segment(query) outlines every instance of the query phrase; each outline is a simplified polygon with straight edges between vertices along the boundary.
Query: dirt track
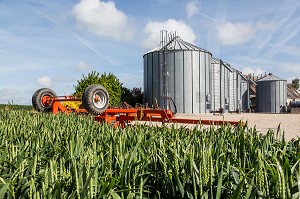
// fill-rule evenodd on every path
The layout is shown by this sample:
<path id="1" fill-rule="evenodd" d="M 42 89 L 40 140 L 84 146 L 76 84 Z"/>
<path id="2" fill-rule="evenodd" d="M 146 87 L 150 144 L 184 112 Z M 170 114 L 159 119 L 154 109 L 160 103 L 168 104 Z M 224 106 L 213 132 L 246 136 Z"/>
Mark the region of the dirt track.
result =
<path id="1" fill-rule="evenodd" d="M 182 118 L 201 119 L 206 120 L 204 119 L 219 120 L 226 120 L 238 121 L 240 120 L 244 121 L 248 121 L 248 126 L 252 128 L 256 125 L 256 129 L 262 133 L 266 133 L 270 129 L 276 131 L 280 123 L 280 129 L 285 132 L 285 136 L 286 140 L 290 140 L 294 138 L 300 137 L 300 114 L 270 114 L 252 113 L 248 113 L 234 114 L 226 113 L 222 115 L 220 114 L 214 114 L 216 115 L 210 114 L 176 114 L 176 118 Z"/>

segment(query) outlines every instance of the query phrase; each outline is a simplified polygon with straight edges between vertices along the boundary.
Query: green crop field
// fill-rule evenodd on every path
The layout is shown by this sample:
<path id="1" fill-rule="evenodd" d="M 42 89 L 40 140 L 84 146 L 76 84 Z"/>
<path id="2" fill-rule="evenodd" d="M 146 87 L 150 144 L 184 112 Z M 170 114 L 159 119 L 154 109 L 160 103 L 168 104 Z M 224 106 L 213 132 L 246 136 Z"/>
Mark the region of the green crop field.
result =
<path id="1" fill-rule="evenodd" d="M 33 107 L 30 105 L 23 105 L 7 104 L 0 104 L 0 110 L 4 109 L 5 110 L 33 110 Z"/>
<path id="2" fill-rule="evenodd" d="M 145 125 L 129 126 L 124 129 L 114 128 L 106 124 L 97 124 L 90 116 L 62 115 L 54 115 L 22 110 L 10 110 L 0 109 L 0 198 L 169 198 L 300 198 L 300 152 L 299 139 L 287 143 L 279 133 L 270 131 L 265 135 L 259 134 L 255 129 L 239 126 L 224 126 L 220 128 L 211 127 L 209 131 L 198 127 L 194 129 L 167 127 L 149 127 Z"/>

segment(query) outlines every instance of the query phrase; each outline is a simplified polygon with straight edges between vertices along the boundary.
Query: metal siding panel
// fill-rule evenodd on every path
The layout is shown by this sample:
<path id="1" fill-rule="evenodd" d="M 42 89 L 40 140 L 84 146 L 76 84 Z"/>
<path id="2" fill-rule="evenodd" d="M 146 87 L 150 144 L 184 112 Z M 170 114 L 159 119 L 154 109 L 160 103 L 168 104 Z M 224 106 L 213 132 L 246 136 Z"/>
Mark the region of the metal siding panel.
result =
<path id="1" fill-rule="evenodd" d="M 192 59 L 193 65 L 193 91 L 192 89 L 193 95 L 193 113 L 200 113 L 200 91 L 199 86 L 200 82 L 199 73 L 200 69 L 199 58 L 199 51 L 193 51 L 193 55 Z"/>
<path id="2" fill-rule="evenodd" d="M 272 106 L 271 95 L 272 91 L 271 90 L 271 86 L 269 82 L 265 82 L 261 85 L 263 85 L 262 94 L 263 98 L 262 102 L 263 106 L 262 108 L 263 112 L 271 112 L 271 108 L 273 105 Z M 267 103 L 268 102 L 270 103 Z"/>
<path id="3" fill-rule="evenodd" d="M 259 111 L 260 109 L 260 105 L 259 100 L 260 96 L 260 92 L 259 81 L 256 86 L 256 112 L 261 112 Z"/>
<path id="4" fill-rule="evenodd" d="M 143 86 L 144 94 L 143 98 L 143 102 L 144 104 L 146 103 L 146 99 L 148 95 L 148 91 L 147 78 L 148 80 L 147 73 L 148 68 L 147 70 L 147 63 L 148 65 L 147 60 L 147 56 L 146 54 L 143 58 L 144 64 L 144 72 L 143 76 L 144 74 Z"/>
<path id="5" fill-rule="evenodd" d="M 166 62 L 168 75 L 168 84 L 167 82 L 168 89 L 168 93 L 169 97 L 175 101 L 175 72 L 174 55 L 175 57 L 174 51 L 168 51 L 167 54 Z M 172 105 L 171 109 L 174 111 L 174 107 Z"/>
<path id="6" fill-rule="evenodd" d="M 260 97 L 261 99 L 261 94 L 259 93 L 261 93 L 260 89 L 261 91 L 260 86 L 260 82 L 258 82 L 256 88 L 256 112 L 261 112 L 261 107 L 260 109 L 261 104 L 260 100 L 261 101 Z"/>
<path id="7" fill-rule="evenodd" d="M 211 55 L 212 54 L 201 52 L 205 54 L 206 62 L 205 66 L 204 66 L 206 69 L 206 92 L 204 98 L 204 102 L 203 102 L 205 109 L 205 113 L 209 113 L 211 109 L 206 106 L 207 102 L 206 101 L 206 97 L 207 95 L 211 95 L 211 59 L 212 59 Z"/>
<path id="8" fill-rule="evenodd" d="M 230 84 L 229 86 L 230 90 L 230 94 L 229 99 L 230 97 L 229 111 L 233 111 L 232 112 L 237 110 L 237 81 L 238 81 L 237 78 L 237 72 L 235 71 L 231 72 L 230 73 Z"/>
<path id="9" fill-rule="evenodd" d="M 148 100 L 149 106 L 152 106 L 153 104 L 153 76 L 152 78 L 153 74 L 153 68 L 152 53 L 151 53 L 149 54 L 148 54 L 147 58 L 148 62 L 147 60 L 148 70 L 147 76 L 148 82 Z"/>
<path id="10" fill-rule="evenodd" d="M 287 87 L 286 83 L 288 82 L 284 81 L 283 84 L 283 88 L 284 92 L 283 90 L 283 97 L 284 103 L 287 107 Z"/>
<path id="11" fill-rule="evenodd" d="M 158 83 L 159 92 L 158 99 L 159 107 L 162 108 L 166 108 L 165 105 L 164 100 L 165 102 L 164 83 L 164 61 L 165 63 L 164 56 L 164 51 L 159 51 L 158 53 L 157 51 L 158 57 L 158 63 L 159 79 Z"/>
<path id="12" fill-rule="evenodd" d="M 158 52 L 154 52 L 153 55 L 153 104 L 156 105 L 156 100 L 159 101 L 160 93 L 160 76 L 159 63 L 159 59 Z"/>
<path id="13" fill-rule="evenodd" d="M 286 81 L 280 81 L 279 84 L 280 82 L 280 87 L 279 98 L 280 104 L 278 105 L 282 107 L 279 108 L 279 112 L 285 112 L 287 107 L 285 106 L 287 106 L 286 101 Z"/>
<path id="14" fill-rule="evenodd" d="M 234 109 L 234 102 L 233 104 L 234 96 L 233 98 L 234 94 L 234 84 L 233 82 L 234 72 L 230 72 L 229 77 L 229 111 L 233 111 Z"/>
<path id="15" fill-rule="evenodd" d="M 166 62 L 167 60 L 168 74 L 168 89 L 169 95 L 174 101 L 175 99 L 175 88 L 174 90 L 175 82 L 175 73 L 174 56 L 174 51 L 168 51 L 167 58 Z"/>
<path id="16" fill-rule="evenodd" d="M 238 74 L 237 79 L 237 101 L 238 99 L 237 104 L 237 108 L 239 108 L 243 110 L 243 105 L 242 107 L 243 102 L 241 90 L 242 82 L 242 78 L 240 74 Z"/>
<path id="17" fill-rule="evenodd" d="M 200 79 L 200 97 L 200 103 L 199 105 L 201 114 L 206 112 L 205 102 L 206 88 L 206 67 L 205 69 L 206 64 L 206 60 L 205 55 L 201 52 L 200 51 L 199 56 L 200 62 L 199 60 L 200 66 L 199 65 L 200 73 L 199 75 Z"/>
<path id="18" fill-rule="evenodd" d="M 275 83 L 274 81 L 275 89 L 275 100 L 276 98 L 275 105 L 275 113 L 280 113 L 280 106 L 282 106 L 282 102 L 280 92 L 281 81 L 276 81 Z"/>
<path id="19" fill-rule="evenodd" d="M 193 51 L 184 51 L 184 58 L 183 70 L 184 68 L 183 76 L 184 74 L 183 81 L 183 87 L 184 107 L 184 113 L 192 113 L 193 100 L 193 96 L 192 92 L 193 88 L 193 80 L 192 65 L 193 67 L 192 59 L 192 55 Z"/>
<path id="20" fill-rule="evenodd" d="M 183 97 L 183 52 L 181 51 L 176 51 L 175 54 L 175 91 L 176 89 L 175 98 L 175 105 L 176 103 L 178 113 L 184 113 L 184 109 L 183 102 L 184 104 Z"/>
<path id="21" fill-rule="evenodd" d="M 230 97 L 229 88 L 229 82 L 230 80 L 229 75 L 229 71 L 226 67 L 225 85 L 226 83 L 225 90 L 225 106 L 227 113 L 229 110 L 229 99 L 230 101 L 229 95 Z M 227 98 L 227 102 L 226 104 L 226 100 Z"/>
<path id="22" fill-rule="evenodd" d="M 247 81 L 243 80 L 242 79 L 241 86 L 241 96 L 242 106 L 242 110 L 246 110 L 248 107 L 248 97 L 247 88 L 248 90 L 247 85 Z"/>
<path id="23" fill-rule="evenodd" d="M 275 112 L 275 88 L 271 83 L 270 81 L 261 81 L 263 82 L 258 82 L 257 87 L 257 88 L 259 91 L 258 95 L 257 96 L 257 112 L 266 112 L 270 113 Z"/>
<path id="24" fill-rule="evenodd" d="M 220 108 L 224 108 L 224 100 L 225 102 L 224 97 L 224 79 L 225 79 L 224 77 L 225 73 L 224 66 L 222 65 L 220 65 L 220 72 L 221 70 L 220 75 L 220 81 L 219 85 L 220 89 L 220 95 L 219 93 L 220 97 Z"/>
<path id="25" fill-rule="evenodd" d="M 221 90 L 220 84 L 221 82 L 220 69 L 220 65 L 216 63 L 217 64 L 212 64 L 213 84 L 213 91 L 212 96 L 213 101 L 212 103 L 213 111 L 217 111 L 221 108 L 220 106 L 221 102 L 221 98 L 220 94 Z"/>
<path id="26" fill-rule="evenodd" d="M 266 89 L 265 87 L 267 86 L 263 84 L 265 83 L 263 82 L 259 85 L 261 86 L 260 97 L 261 95 L 260 100 L 261 107 L 260 108 L 261 112 L 268 112 L 270 111 L 269 108 L 271 105 L 271 102 L 269 102 L 269 105 L 268 105 L 265 103 L 267 98 L 269 98 L 266 96 L 269 96 L 270 91 L 269 89 L 271 88 Z M 268 107 L 266 106 L 270 106 Z"/>
<path id="27" fill-rule="evenodd" d="M 240 74 L 237 74 L 236 91 L 236 96 L 237 94 L 236 98 L 237 100 L 236 107 L 241 109 L 242 110 L 246 110 L 243 107 L 243 101 L 241 89 L 242 85 L 242 78 Z"/>
<path id="28" fill-rule="evenodd" d="M 263 93 L 258 94 L 257 99 L 258 97 L 257 101 L 258 111 L 261 112 L 280 113 L 285 109 L 284 106 L 286 106 L 286 81 L 280 81 L 269 81 L 259 82 L 258 85 L 259 88 L 263 89 Z"/>
<path id="29" fill-rule="evenodd" d="M 206 94 L 211 94 L 210 80 L 211 70 L 211 55 L 208 53 L 197 51 L 175 51 L 169 50 L 166 55 L 167 87 L 168 95 L 173 99 L 177 107 L 178 113 L 201 113 L 210 112 L 206 105 Z M 164 90 L 162 86 L 163 82 L 162 70 L 163 58 L 159 51 L 145 55 L 144 62 L 145 73 L 144 78 L 145 95 L 148 99 L 149 105 L 155 105 L 155 97 L 157 98 L 160 106 L 163 104 L 162 96 Z"/>
<path id="30" fill-rule="evenodd" d="M 271 106 L 269 108 L 269 112 L 274 113 L 276 112 L 276 82 L 266 82 L 269 83 L 270 89 L 270 95 L 269 95 L 267 99 L 266 97 L 266 103 L 268 99 L 269 100 L 271 101 Z"/>

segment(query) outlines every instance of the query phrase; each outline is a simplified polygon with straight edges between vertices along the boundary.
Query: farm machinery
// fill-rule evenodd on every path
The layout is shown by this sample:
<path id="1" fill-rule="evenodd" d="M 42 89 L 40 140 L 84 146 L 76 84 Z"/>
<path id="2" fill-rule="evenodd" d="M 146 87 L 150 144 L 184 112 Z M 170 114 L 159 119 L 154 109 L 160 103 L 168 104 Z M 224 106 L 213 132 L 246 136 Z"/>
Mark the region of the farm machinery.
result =
<path id="1" fill-rule="evenodd" d="M 214 125 L 222 125 L 228 123 L 234 125 L 240 124 L 238 121 L 209 120 L 178 118 L 175 117 L 176 111 L 173 112 L 170 108 L 165 109 L 141 107 L 137 108 L 133 108 L 129 106 L 113 107 L 109 106 L 109 95 L 106 89 L 102 85 L 94 84 L 86 88 L 81 98 L 72 95 L 64 96 L 57 96 L 55 92 L 48 88 L 41 88 L 34 93 L 32 97 L 32 104 L 34 108 L 40 112 L 51 112 L 56 115 L 60 112 L 64 113 L 91 114 L 93 115 L 96 121 L 112 124 L 116 127 L 120 126 L 123 128 L 128 124 L 134 121 L 148 122 L 175 123 L 191 124 Z M 64 105 L 64 102 L 81 102 L 80 108 L 73 108 L 67 105 Z M 169 98 L 169 99 L 173 104 L 176 110 L 176 106 L 173 100 Z"/>

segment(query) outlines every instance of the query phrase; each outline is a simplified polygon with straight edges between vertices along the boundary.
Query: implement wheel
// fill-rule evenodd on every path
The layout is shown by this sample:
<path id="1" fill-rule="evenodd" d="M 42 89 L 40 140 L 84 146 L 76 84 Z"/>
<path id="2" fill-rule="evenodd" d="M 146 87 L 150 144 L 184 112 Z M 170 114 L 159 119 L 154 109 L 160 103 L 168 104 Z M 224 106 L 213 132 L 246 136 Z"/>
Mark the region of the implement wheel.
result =
<path id="1" fill-rule="evenodd" d="M 102 113 L 108 108 L 109 102 L 109 96 L 107 90 L 102 86 L 97 84 L 93 84 L 86 88 L 82 98 L 82 103 L 86 110 L 90 113 L 94 115 L 98 115 Z"/>
<path id="2" fill-rule="evenodd" d="M 56 97 L 56 93 L 52 90 L 47 88 L 41 88 L 34 93 L 32 97 L 32 104 L 35 110 L 39 111 L 40 112 L 50 112 L 52 109 L 53 101 L 53 97 Z"/>

